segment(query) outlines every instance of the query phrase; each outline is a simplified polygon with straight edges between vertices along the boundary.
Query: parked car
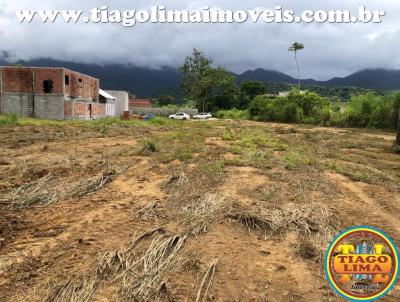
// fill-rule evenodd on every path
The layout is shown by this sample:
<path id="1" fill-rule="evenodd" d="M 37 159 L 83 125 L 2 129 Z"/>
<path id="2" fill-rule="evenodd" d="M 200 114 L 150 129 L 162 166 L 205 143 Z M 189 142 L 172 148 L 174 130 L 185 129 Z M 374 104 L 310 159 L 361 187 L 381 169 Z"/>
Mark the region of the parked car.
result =
<path id="1" fill-rule="evenodd" d="M 179 112 L 175 114 L 169 116 L 170 119 L 181 120 L 188 120 L 190 119 L 190 115 L 182 112 Z"/>
<path id="2" fill-rule="evenodd" d="M 203 112 L 196 115 L 192 117 L 195 119 L 208 119 L 212 117 L 212 114 L 211 113 L 207 113 Z"/>

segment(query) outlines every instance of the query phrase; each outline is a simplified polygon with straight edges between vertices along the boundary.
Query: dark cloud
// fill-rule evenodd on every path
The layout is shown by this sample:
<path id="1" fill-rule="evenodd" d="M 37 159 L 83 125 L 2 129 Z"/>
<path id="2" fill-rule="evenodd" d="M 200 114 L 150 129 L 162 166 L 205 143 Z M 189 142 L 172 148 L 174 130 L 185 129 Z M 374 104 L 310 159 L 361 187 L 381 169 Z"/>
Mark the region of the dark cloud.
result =
<path id="1" fill-rule="evenodd" d="M 178 66 L 194 46 L 214 59 L 215 64 L 224 66 L 237 72 L 260 67 L 282 71 L 295 75 L 295 69 L 292 54 L 287 51 L 288 46 L 296 40 L 305 43 L 305 48 L 300 57 L 303 68 L 303 76 L 324 79 L 334 76 L 342 76 L 360 69 L 377 67 L 392 68 L 400 68 L 400 53 L 399 49 L 400 33 L 399 5 L 393 1 L 346 1 L 342 0 L 332 1 L 277 1 L 257 0 L 245 2 L 237 0 L 201 1 L 125 1 L 120 0 L 106 1 L 44 0 L 35 2 L 26 0 L 12 1 L 0 1 L 0 31 L 1 49 L 9 54 L 12 59 L 27 59 L 44 57 L 81 62 L 104 64 L 111 63 L 130 63 L 141 66 L 150 66 L 156 68 L 162 65 Z M 272 8 L 278 4 L 286 8 L 300 12 L 306 9 L 345 9 L 356 10 L 359 5 L 364 5 L 371 9 L 383 9 L 388 12 L 382 24 L 267 24 L 263 23 L 227 24 L 139 24 L 129 29 L 117 24 L 64 24 L 60 22 L 53 24 L 19 24 L 14 14 L 14 9 L 78 9 L 87 10 L 108 3 L 111 9 L 136 9 L 147 8 L 153 5 L 166 5 L 169 9 L 200 8 L 206 5 L 228 9 L 252 9 L 256 7 Z"/>

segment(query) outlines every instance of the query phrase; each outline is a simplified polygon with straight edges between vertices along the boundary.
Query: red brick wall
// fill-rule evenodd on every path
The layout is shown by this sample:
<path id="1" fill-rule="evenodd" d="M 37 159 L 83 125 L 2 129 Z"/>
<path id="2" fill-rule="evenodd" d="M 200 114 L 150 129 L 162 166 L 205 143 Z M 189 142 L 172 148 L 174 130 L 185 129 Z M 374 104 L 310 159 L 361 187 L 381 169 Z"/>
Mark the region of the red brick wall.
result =
<path id="1" fill-rule="evenodd" d="M 129 99 L 129 107 L 145 107 L 147 108 L 152 106 L 152 103 L 150 99 Z"/>
<path id="2" fill-rule="evenodd" d="M 72 115 L 72 102 L 64 102 L 64 116 L 66 116 L 71 117 Z"/>
<path id="3" fill-rule="evenodd" d="M 62 69 L 58 68 L 36 68 L 14 67 L 2 67 L 2 81 L 3 85 L 2 92 L 21 93 L 28 93 L 32 92 L 39 93 L 43 93 L 43 81 L 48 80 L 53 81 L 53 93 L 63 93 Z"/>
<path id="4" fill-rule="evenodd" d="M 99 97 L 99 80 L 95 78 L 76 72 L 68 70 L 64 70 L 64 74 L 69 77 L 69 84 L 65 86 L 65 94 L 72 97 L 76 98 L 91 99 L 98 101 Z"/>
<path id="5" fill-rule="evenodd" d="M 37 68 L 15 67 L 2 67 L 2 74 L 3 92 L 24 93 L 31 93 L 32 91 L 36 93 L 43 93 L 43 81 L 50 80 L 53 82 L 53 89 L 52 93 L 64 93 L 69 96 L 75 98 L 92 99 L 98 102 L 99 96 L 99 80 L 95 78 L 76 72 L 61 68 Z M 69 85 L 65 85 L 65 92 L 64 89 L 65 75 L 69 75 Z M 80 83 L 79 79 L 83 80 Z"/>
<path id="6" fill-rule="evenodd" d="M 78 117 L 76 116 L 82 117 L 87 116 L 85 117 L 89 118 L 89 104 L 92 104 L 92 115 L 93 117 L 98 116 L 105 117 L 106 113 L 106 106 L 105 104 L 93 103 L 74 101 L 66 101 L 64 104 L 64 115 L 67 117 Z M 72 106 L 72 102 L 74 103 Z"/>

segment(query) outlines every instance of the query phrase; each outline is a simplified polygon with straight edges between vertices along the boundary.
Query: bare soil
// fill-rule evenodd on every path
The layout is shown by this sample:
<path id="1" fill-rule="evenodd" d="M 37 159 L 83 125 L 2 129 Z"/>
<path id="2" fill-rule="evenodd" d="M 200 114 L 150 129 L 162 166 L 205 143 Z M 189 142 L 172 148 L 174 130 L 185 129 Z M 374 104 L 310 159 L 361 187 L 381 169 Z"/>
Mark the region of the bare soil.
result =
<path id="1" fill-rule="evenodd" d="M 354 225 L 370 225 L 386 231 L 400 247 L 400 155 L 391 152 L 394 133 L 349 129 L 342 129 L 236 121 L 169 122 L 165 125 L 110 125 L 106 134 L 95 127 L 83 127 L 66 123 L 60 126 L 13 126 L 0 128 L 0 301 L 280 301 L 345 301 L 334 293 L 325 279 L 322 264 L 323 253 L 335 233 Z M 27 184 L 45 179 L 49 174 L 53 178 L 39 189 L 46 194 L 54 193 L 57 198 L 49 204 L 39 204 L 35 198 L 30 204 L 18 204 L 20 197 L 10 207 L 10 199 Z M 104 185 L 95 186 L 79 196 L 68 193 L 76 183 L 85 184 L 98 175 L 110 176 Z M 400 301 L 400 288 L 398 284 L 383 301 Z M 175 238 L 161 256 L 157 253 L 169 238 Z M 272 212 L 290 218 L 292 222 L 274 220 Z M 147 150 L 144 139 L 154 142 L 156 150 Z M 118 255 L 107 262 L 102 257 L 107 253 Z M 325 221 L 318 222 L 318 211 L 327 215 Z"/>

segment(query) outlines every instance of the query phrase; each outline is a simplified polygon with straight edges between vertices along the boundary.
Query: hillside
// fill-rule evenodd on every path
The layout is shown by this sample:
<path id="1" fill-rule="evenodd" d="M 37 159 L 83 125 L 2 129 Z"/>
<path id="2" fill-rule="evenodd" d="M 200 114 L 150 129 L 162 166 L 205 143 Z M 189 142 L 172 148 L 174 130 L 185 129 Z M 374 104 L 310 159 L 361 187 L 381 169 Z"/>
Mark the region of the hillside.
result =
<path id="1" fill-rule="evenodd" d="M 156 96 L 161 91 L 176 91 L 180 84 L 181 73 L 175 68 L 166 66 L 157 69 L 153 69 L 146 67 L 141 67 L 130 65 L 120 65 L 116 64 L 106 65 L 100 65 L 68 62 L 49 59 L 39 59 L 28 61 L 20 61 L 16 63 L 26 66 L 53 67 L 64 67 L 94 76 L 100 78 L 102 89 L 118 89 L 130 91 L 142 97 L 147 97 Z M 319 81 L 312 79 L 303 80 L 303 84 L 330 87 L 354 86 L 369 89 L 389 90 L 400 89 L 400 70 L 372 69 L 366 69 L 342 78 L 338 77 L 333 78 L 327 81 Z M 241 74 L 236 74 L 239 83 L 246 80 L 256 80 L 268 83 L 281 83 L 294 84 L 298 81 L 285 73 L 258 68 L 258 69 L 247 71 Z M 8 63 L 0 60 L 0 65 L 11 65 Z"/>
<path id="2" fill-rule="evenodd" d="M 400 88 L 400 70 L 373 69 L 365 69 L 367 70 L 360 71 L 343 78 L 334 78 L 324 83 L 329 86 L 355 86 L 372 89 L 392 90 Z"/>

